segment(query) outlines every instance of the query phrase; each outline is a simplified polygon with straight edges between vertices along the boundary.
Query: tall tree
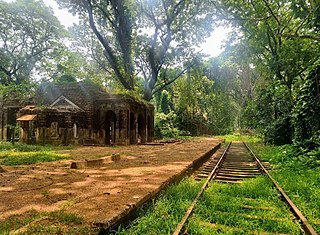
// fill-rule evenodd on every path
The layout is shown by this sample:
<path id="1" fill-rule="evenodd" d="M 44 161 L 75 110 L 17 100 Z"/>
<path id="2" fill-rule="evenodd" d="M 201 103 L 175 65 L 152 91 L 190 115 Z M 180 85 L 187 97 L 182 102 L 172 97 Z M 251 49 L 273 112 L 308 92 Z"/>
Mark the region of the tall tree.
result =
<path id="1" fill-rule="evenodd" d="M 211 29 L 212 17 L 207 13 L 211 11 L 209 1 L 194 0 L 190 1 L 182 0 L 153 0 L 155 1 L 139 0 L 142 11 L 143 23 L 142 27 L 149 30 L 139 37 L 140 52 L 137 56 L 137 63 L 144 77 L 144 84 L 145 88 L 144 97 L 146 100 L 150 100 L 154 93 L 175 81 L 179 76 L 175 77 L 170 80 L 159 80 L 159 74 L 174 64 L 177 66 L 184 63 L 185 67 L 182 70 L 182 75 L 192 64 L 185 64 L 195 56 L 193 50 L 208 34 Z"/>
<path id="2" fill-rule="evenodd" d="M 103 54 L 116 77 L 126 90 L 133 90 L 135 86 L 135 74 L 133 56 L 134 39 L 133 34 L 134 20 L 137 15 L 137 13 L 131 0 L 107 0 L 103 1 L 83 0 L 80 1 L 76 0 L 59 0 L 60 5 L 64 7 L 70 8 L 73 12 L 78 14 L 81 20 L 83 25 L 89 27 L 102 47 Z"/>
<path id="3" fill-rule="evenodd" d="M 6 84 L 13 83 L 20 84 L 25 81 L 28 81 L 31 72 L 39 61 L 53 51 L 58 45 L 60 37 L 63 35 L 64 31 L 58 20 L 53 14 L 52 10 L 45 6 L 41 0 L 17 0 L 14 2 L 8 3 L 2 0 L 0 0 L 0 80 L 1 84 Z"/>
<path id="4" fill-rule="evenodd" d="M 313 1 L 307 1 L 310 3 L 304 4 L 298 0 L 290 2 L 277 0 L 271 1 L 266 0 L 250 1 L 221 0 L 219 8 L 222 17 L 228 16 L 228 18 L 232 18 L 235 26 L 239 27 L 243 34 L 242 39 L 247 43 L 247 48 L 256 59 L 256 64 L 261 64 L 268 67 L 272 78 L 280 81 L 287 87 L 288 97 L 292 102 L 292 87 L 295 78 L 304 73 L 309 66 L 312 66 L 320 55 L 319 32 L 308 24 L 315 13 L 317 7 L 313 8 L 315 4 Z M 297 6 L 299 10 L 298 14 Z"/>
<path id="5" fill-rule="evenodd" d="M 162 86 L 164 87 L 172 82 L 158 81 L 160 71 L 174 62 L 182 64 L 178 59 L 192 52 L 191 44 L 198 43 L 205 35 L 209 31 L 211 17 L 206 17 L 206 1 L 194 0 L 190 1 L 182 0 L 157 0 L 153 1 L 141 0 L 105 0 L 101 1 L 85 0 L 80 1 L 72 0 L 59 0 L 60 6 L 69 8 L 75 13 L 79 14 L 83 24 L 90 28 L 99 42 L 105 58 L 112 72 L 125 89 L 130 90 L 134 90 L 137 82 L 138 74 L 142 74 L 144 79 L 144 97 L 147 101 L 151 99 L 155 90 L 160 91 Z M 103 54 L 96 51 L 95 54 Z M 106 65 L 102 61 L 101 65 Z"/>

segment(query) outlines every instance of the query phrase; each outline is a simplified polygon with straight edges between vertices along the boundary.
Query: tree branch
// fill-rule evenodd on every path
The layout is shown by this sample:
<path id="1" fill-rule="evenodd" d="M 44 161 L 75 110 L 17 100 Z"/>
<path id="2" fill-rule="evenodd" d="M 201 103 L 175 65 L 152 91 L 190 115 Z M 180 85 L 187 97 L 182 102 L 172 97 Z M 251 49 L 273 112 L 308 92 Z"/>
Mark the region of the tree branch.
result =
<path id="1" fill-rule="evenodd" d="M 314 35 L 308 35 L 304 34 L 306 35 L 292 34 L 282 34 L 281 37 L 288 38 L 294 38 L 307 39 L 319 41 L 320 40 L 320 36 Z"/>
<path id="2" fill-rule="evenodd" d="M 186 71 L 194 65 L 194 63 L 192 63 L 189 65 L 179 73 L 176 77 L 162 85 L 158 88 L 153 91 L 152 94 L 153 95 L 162 90 L 167 86 L 171 84 L 184 74 Z"/>

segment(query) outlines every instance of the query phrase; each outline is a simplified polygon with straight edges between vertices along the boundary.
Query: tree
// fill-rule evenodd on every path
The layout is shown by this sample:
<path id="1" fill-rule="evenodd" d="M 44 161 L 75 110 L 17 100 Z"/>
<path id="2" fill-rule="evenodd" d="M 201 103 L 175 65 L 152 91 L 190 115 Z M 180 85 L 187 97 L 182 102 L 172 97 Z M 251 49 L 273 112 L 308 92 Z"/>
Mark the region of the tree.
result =
<path id="1" fill-rule="evenodd" d="M 318 64 L 310 70 L 305 80 L 299 84 L 297 84 L 296 95 L 296 103 L 292 111 L 293 123 L 295 127 L 294 140 L 297 142 L 301 142 L 306 140 L 316 142 L 320 147 L 320 65 Z"/>
<path id="2" fill-rule="evenodd" d="M 53 14 L 52 10 L 45 6 L 41 0 L 17 0 L 14 2 L 8 3 L 1 0 L 0 4 L 0 80 L 1 84 L 8 84 L 13 83 L 20 84 L 30 79 L 30 74 L 40 60 L 42 59 L 52 52 L 58 46 L 60 37 L 63 35 L 64 31 L 58 20 Z"/>
<path id="3" fill-rule="evenodd" d="M 255 113 L 257 127 L 267 140 L 275 144 L 291 143 L 293 137 L 294 129 L 298 128 L 291 112 L 298 103 L 296 85 L 305 83 L 307 73 L 313 65 L 317 62 L 320 55 L 319 32 L 318 24 L 313 20 L 319 16 L 319 4 L 314 1 L 304 1 L 296 0 L 288 2 L 286 1 L 270 1 L 266 0 L 250 1 L 221 0 L 215 4 L 219 11 L 219 15 L 223 18 L 228 18 L 241 32 L 236 41 L 238 45 L 243 45 L 242 53 L 238 53 L 238 57 L 242 57 L 243 53 L 251 57 L 251 62 L 259 73 L 262 78 L 260 84 L 265 85 L 260 87 L 254 95 L 253 100 L 250 104 L 251 113 Z"/>
<path id="4" fill-rule="evenodd" d="M 149 100 L 151 99 L 155 91 L 161 91 L 161 89 L 174 81 L 169 81 L 161 83 L 158 80 L 160 72 L 171 64 L 181 64 L 181 58 L 185 58 L 192 53 L 191 44 L 200 42 L 209 30 L 209 23 L 212 17 L 206 17 L 205 13 L 208 9 L 205 1 L 196 0 L 188 1 L 184 0 L 174 1 L 164 0 L 160 1 L 134 0 L 120 0 L 122 1 L 110 0 L 99 1 L 85 0 L 80 1 L 72 0 L 59 0 L 60 6 L 68 8 L 79 15 L 82 20 L 82 25 L 89 27 L 99 42 L 103 53 L 95 51 L 96 55 L 104 55 L 113 74 L 126 90 L 135 90 L 138 78 L 137 74 L 142 74 L 144 81 L 144 99 Z M 95 49 L 99 50 L 99 46 L 95 44 Z M 100 58 L 100 65 L 105 65 Z"/>
<path id="5" fill-rule="evenodd" d="M 102 47 L 103 54 L 114 74 L 126 90 L 134 90 L 135 86 L 135 72 L 133 58 L 133 51 L 134 43 L 133 34 L 134 20 L 137 15 L 137 12 L 134 8 L 133 2 L 129 0 L 122 0 L 118 1 L 114 0 L 98 1 L 84 0 L 80 1 L 76 0 L 60 0 L 59 2 L 61 6 L 69 8 L 80 16 L 83 26 L 89 27 Z"/>
<path id="6" fill-rule="evenodd" d="M 139 0 L 141 7 L 144 21 L 142 27 L 149 31 L 138 36 L 139 48 L 136 61 L 138 67 L 143 74 L 145 87 L 144 92 L 144 99 L 150 100 L 155 92 L 157 92 L 173 82 L 181 76 L 177 76 L 169 80 L 159 80 L 159 76 L 160 72 L 164 73 L 164 70 L 172 68 L 173 65 L 177 66 L 184 64 L 179 75 L 182 75 L 193 64 L 187 63 L 196 57 L 192 48 L 200 43 L 209 32 L 211 28 L 212 17 L 207 14 L 210 10 L 209 1 L 197 0 L 189 1 L 181 0 L 177 1 L 167 0 L 156 0 L 151 2 L 146 0 Z"/>

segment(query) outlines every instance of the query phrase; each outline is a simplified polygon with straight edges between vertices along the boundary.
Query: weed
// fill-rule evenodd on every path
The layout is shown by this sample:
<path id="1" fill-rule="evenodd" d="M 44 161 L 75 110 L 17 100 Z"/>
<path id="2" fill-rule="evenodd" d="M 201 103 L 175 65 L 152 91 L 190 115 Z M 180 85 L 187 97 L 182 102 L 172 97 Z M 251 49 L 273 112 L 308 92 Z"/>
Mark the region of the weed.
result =
<path id="1" fill-rule="evenodd" d="M 50 197 L 49 196 L 49 192 L 50 191 L 46 190 L 40 193 L 46 198 Z"/>

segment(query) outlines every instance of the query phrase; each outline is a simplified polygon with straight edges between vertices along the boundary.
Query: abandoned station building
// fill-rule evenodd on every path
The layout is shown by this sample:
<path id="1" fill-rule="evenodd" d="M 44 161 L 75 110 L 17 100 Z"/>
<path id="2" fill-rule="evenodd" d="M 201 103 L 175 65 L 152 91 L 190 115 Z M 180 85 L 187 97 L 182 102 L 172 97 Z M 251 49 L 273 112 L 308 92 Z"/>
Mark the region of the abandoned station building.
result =
<path id="1" fill-rule="evenodd" d="M 61 145 L 78 144 L 91 144 L 108 145 L 112 144 L 121 145 L 149 142 L 153 140 L 154 120 L 154 109 L 153 105 L 138 101 L 128 95 L 107 93 L 95 85 L 81 82 L 78 83 L 58 85 L 49 83 L 41 85 L 41 86 L 32 102 L 28 104 L 18 100 L 2 101 L 0 114 L 0 138 L 4 140 L 8 140 L 12 138 L 12 133 L 8 128 L 18 122 L 20 127 L 19 136 L 19 140 L 26 143 L 47 144 Z"/>

